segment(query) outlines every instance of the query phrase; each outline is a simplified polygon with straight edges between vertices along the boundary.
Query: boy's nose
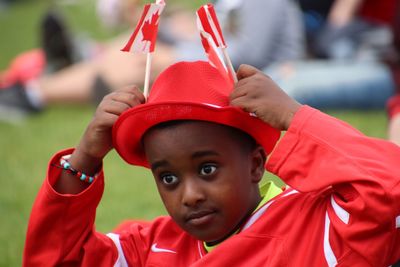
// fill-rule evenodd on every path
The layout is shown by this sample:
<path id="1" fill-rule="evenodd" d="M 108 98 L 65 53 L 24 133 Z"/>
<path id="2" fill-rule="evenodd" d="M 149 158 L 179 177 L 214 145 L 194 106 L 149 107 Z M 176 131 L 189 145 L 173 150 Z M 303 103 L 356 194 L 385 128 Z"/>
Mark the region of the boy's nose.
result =
<path id="1" fill-rule="evenodd" d="M 197 205 L 202 202 L 206 199 L 204 191 L 199 183 L 196 182 L 192 180 L 190 181 L 185 181 L 184 185 L 182 188 L 182 201 L 183 205 L 190 207 L 196 206 Z"/>

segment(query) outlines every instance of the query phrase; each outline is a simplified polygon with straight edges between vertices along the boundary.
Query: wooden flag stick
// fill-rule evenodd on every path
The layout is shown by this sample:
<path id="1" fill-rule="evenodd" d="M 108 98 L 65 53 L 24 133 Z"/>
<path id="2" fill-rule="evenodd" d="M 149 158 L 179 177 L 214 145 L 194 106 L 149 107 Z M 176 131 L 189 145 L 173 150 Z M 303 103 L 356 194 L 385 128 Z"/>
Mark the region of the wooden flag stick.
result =
<path id="1" fill-rule="evenodd" d="M 144 95 L 146 99 L 146 101 L 149 95 L 149 86 L 150 80 L 151 66 L 152 56 L 150 52 L 148 52 L 147 55 L 146 66 L 145 73 L 144 90 Z"/>
<path id="2" fill-rule="evenodd" d="M 222 47 L 221 49 L 223 53 L 223 55 L 225 62 L 227 65 L 228 70 L 231 75 L 233 79 L 234 83 L 237 83 L 238 81 L 235 70 L 234 71 L 233 65 L 225 47 Z"/>

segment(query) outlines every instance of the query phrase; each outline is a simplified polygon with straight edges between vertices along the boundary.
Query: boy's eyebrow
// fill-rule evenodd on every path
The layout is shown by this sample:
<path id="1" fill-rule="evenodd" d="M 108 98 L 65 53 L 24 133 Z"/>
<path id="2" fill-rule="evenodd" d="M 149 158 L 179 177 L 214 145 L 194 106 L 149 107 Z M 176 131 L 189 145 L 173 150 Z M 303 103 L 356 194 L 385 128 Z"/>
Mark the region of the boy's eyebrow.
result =
<path id="1" fill-rule="evenodd" d="M 162 167 L 168 165 L 168 162 L 165 160 L 159 160 L 161 161 L 157 161 L 151 164 L 151 166 L 150 166 L 153 171 L 160 167 Z"/>
<path id="2" fill-rule="evenodd" d="M 215 151 L 211 150 L 208 150 L 204 151 L 199 151 L 192 154 L 192 158 L 198 158 L 206 156 L 217 156 L 220 154 Z"/>
<path id="3" fill-rule="evenodd" d="M 211 150 L 208 150 L 204 151 L 199 151 L 192 154 L 191 158 L 199 158 L 207 156 L 217 156 L 220 154 L 215 151 Z M 158 168 L 169 165 L 168 161 L 166 160 L 159 160 L 161 161 L 157 161 L 151 164 L 151 170 L 155 170 Z"/>

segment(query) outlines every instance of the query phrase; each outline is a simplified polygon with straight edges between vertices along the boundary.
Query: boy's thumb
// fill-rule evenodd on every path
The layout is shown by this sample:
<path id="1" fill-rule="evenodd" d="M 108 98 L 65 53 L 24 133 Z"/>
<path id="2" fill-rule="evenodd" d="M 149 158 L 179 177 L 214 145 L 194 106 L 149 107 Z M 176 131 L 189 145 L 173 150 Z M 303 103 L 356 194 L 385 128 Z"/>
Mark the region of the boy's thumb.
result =
<path id="1" fill-rule="evenodd" d="M 260 71 L 256 68 L 250 65 L 245 64 L 241 64 L 237 72 L 237 76 L 238 80 L 240 80 L 244 78 L 249 77 L 259 72 Z"/>

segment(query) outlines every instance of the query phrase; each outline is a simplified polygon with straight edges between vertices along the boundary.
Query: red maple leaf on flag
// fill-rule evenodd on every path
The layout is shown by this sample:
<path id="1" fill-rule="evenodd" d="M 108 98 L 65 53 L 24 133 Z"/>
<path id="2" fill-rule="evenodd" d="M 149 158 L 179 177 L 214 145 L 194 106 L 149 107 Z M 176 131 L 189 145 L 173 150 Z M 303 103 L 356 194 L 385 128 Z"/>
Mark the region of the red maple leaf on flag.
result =
<path id="1" fill-rule="evenodd" d="M 153 14 L 150 21 L 145 21 L 142 28 L 142 32 L 143 36 L 142 41 L 150 41 L 151 43 L 150 51 L 153 51 L 155 46 L 156 38 L 157 38 L 158 26 L 159 16 L 160 16 L 158 12 L 154 13 L 156 14 Z"/>

